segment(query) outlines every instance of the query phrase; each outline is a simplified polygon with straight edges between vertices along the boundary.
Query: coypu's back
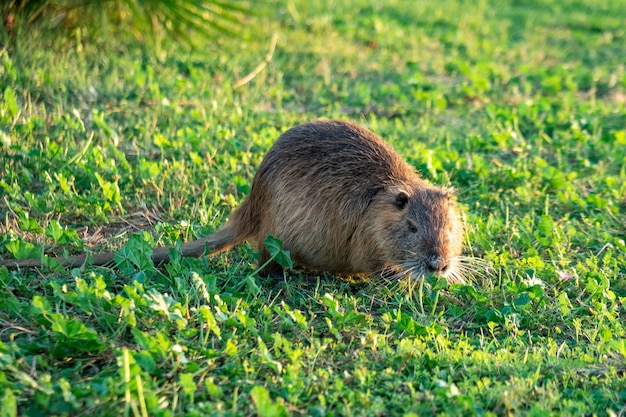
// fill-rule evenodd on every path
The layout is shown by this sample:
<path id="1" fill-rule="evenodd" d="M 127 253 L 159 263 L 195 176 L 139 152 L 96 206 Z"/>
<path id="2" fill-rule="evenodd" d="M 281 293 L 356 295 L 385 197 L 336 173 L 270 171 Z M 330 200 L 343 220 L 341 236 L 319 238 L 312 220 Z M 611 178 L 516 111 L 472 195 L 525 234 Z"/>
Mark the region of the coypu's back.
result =
<path id="1" fill-rule="evenodd" d="M 366 189 L 375 191 L 403 180 L 414 180 L 417 176 L 412 168 L 385 142 L 381 138 L 365 128 L 350 122 L 330 120 L 319 120 L 294 127 L 283 133 L 267 154 L 258 171 L 255 179 L 267 181 L 278 181 L 282 183 L 286 180 L 293 184 L 312 183 L 317 186 L 322 179 L 332 178 L 331 188 L 340 187 L 355 192 L 358 199 L 366 199 L 370 197 L 361 193 Z"/>

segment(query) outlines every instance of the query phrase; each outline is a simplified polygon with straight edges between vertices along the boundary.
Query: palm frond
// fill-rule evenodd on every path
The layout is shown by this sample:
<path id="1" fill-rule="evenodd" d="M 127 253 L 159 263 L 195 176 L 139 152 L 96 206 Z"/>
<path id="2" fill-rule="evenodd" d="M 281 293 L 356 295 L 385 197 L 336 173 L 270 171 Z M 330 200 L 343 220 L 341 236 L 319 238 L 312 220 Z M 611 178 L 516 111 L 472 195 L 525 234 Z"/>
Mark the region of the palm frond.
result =
<path id="1" fill-rule="evenodd" d="M 39 24 L 48 27 L 64 27 L 72 29 L 77 27 L 97 31 L 103 22 L 109 22 L 109 29 L 113 32 L 125 31 L 145 40 L 149 38 L 155 41 L 158 34 L 169 34 L 191 43 L 195 35 L 211 38 L 226 36 L 233 37 L 238 35 L 246 21 L 253 13 L 249 2 L 241 0 L 67 0 L 11 0 L 0 7 L 0 11 L 5 31 L 11 31 L 14 25 L 26 26 Z M 11 27 L 7 26 L 7 21 L 11 21 Z"/>

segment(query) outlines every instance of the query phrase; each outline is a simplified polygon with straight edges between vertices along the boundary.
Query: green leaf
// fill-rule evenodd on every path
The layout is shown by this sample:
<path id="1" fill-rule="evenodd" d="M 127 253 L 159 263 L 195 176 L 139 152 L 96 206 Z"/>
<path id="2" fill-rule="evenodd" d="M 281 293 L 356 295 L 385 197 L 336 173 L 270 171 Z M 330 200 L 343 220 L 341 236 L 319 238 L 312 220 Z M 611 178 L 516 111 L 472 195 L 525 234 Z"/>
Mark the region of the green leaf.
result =
<path id="1" fill-rule="evenodd" d="M 19 107 L 16 99 L 15 92 L 11 87 L 6 87 L 4 91 L 4 105 L 8 110 L 12 117 L 16 117 L 19 112 Z"/>
<path id="2" fill-rule="evenodd" d="M 181 309 L 182 307 L 178 301 L 166 294 L 162 294 L 154 289 L 150 289 L 146 295 L 144 296 L 149 306 L 152 310 L 165 316 L 170 320 L 176 322 L 182 327 L 186 326 L 187 321 L 183 314 Z"/>
<path id="3" fill-rule="evenodd" d="M 21 303 L 19 298 L 12 291 L 8 290 L 0 291 L 0 310 L 6 313 L 9 317 L 16 318 L 20 318 L 24 312 L 24 304 Z M 6 267 L 3 271 L 0 267 L 0 273 L 3 273 L 7 272 Z M 3 281 L 0 277 L 0 285 Z"/>
<path id="4" fill-rule="evenodd" d="M 398 330 L 403 332 L 407 332 L 409 334 L 413 336 L 424 336 L 428 334 L 428 330 L 426 327 L 419 324 L 412 318 L 406 314 L 402 314 L 396 324 Z"/>
<path id="5" fill-rule="evenodd" d="M 62 227 L 59 222 L 55 220 L 51 220 L 49 224 L 45 230 L 45 235 L 53 239 L 57 243 L 61 244 L 74 243 L 78 244 L 83 243 L 74 229 L 70 229 Z"/>
<path id="6" fill-rule="evenodd" d="M 194 382 L 194 378 L 193 374 L 187 373 L 181 373 L 179 377 L 179 382 L 182 389 L 184 393 L 188 398 L 193 399 L 194 394 L 197 388 L 197 384 Z"/>
<path id="7" fill-rule="evenodd" d="M 542 216 L 538 224 L 538 228 L 542 236 L 547 237 L 553 236 L 552 235 L 554 228 L 554 220 L 548 215 L 542 215 Z"/>
<path id="8" fill-rule="evenodd" d="M 47 314 L 51 312 L 51 305 L 47 299 L 39 295 L 34 295 L 31 305 L 31 310 L 33 314 L 38 315 L 42 315 Z"/>
<path id="9" fill-rule="evenodd" d="M 571 303 L 566 292 L 562 292 L 557 296 L 558 307 L 561 312 L 562 316 L 568 316 L 571 311 Z"/>
<path id="10" fill-rule="evenodd" d="M 136 328 L 132 328 L 131 332 L 134 337 L 135 341 L 144 351 L 149 352 L 161 358 L 165 358 L 168 354 L 171 348 L 171 343 L 166 336 L 161 333 L 159 333 L 152 335 L 141 331 Z"/>
<path id="11" fill-rule="evenodd" d="M 36 220 L 29 217 L 27 213 L 21 216 L 20 215 L 19 224 L 20 230 L 25 231 L 23 232 L 39 233 L 43 232 L 43 230 Z"/>
<path id="12" fill-rule="evenodd" d="M 250 393 L 256 407 L 257 412 L 260 417 L 282 417 L 288 415 L 285 407 L 281 404 L 277 404 L 271 400 L 269 392 L 262 386 L 257 385 L 253 387 Z"/>
<path id="13" fill-rule="evenodd" d="M 433 284 L 432 282 L 431 285 L 431 290 L 433 291 L 444 290 L 448 288 L 449 284 L 447 280 L 445 278 L 441 277 L 436 277 L 436 279 Z"/>
<path id="14" fill-rule="evenodd" d="M 293 268 L 293 262 L 290 257 L 290 252 L 286 250 L 282 249 L 282 241 L 281 241 L 273 236 L 268 234 L 264 242 L 265 247 L 269 252 L 273 259 L 282 266 L 289 269 Z"/>
<path id="15" fill-rule="evenodd" d="M 292 309 L 288 304 L 281 300 L 281 306 L 274 306 L 274 311 L 282 317 L 284 321 L 291 325 L 296 324 L 301 330 L 305 330 L 309 327 L 305 316 L 301 312 L 301 311 L 296 309 Z"/>
<path id="16" fill-rule="evenodd" d="M 144 273 L 148 278 L 158 274 L 152 258 L 153 250 L 151 246 L 152 240 L 150 234 L 146 232 L 132 235 L 123 247 L 114 253 L 114 261 L 116 265 L 124 275 L 133 275 L 137 272 Z"/>
<path id="17" fill-rule="evenodd" d="M 6 388 L 3 395 L 0 398 L 0 417 L 13 417 L 17 416 L 17 401 L 15 396 L 10 388 Z"/>
<path id="18" fill-rule="evenodd" d="M 264 363 L 268 365 L 275 373 L 280 374 L 283 368 L 281 362 L 275 360 L 266 345 L 260 337 L 257 337 L 258 350 L 257 350 L 260 355 L 264 360 Z"/>
<path id="19" fill-rule="evenodd" d="M 116 179 L 115 183 L 106 180 L 100 175 L 96 171 L 95 175 L 101 190 L 104 199 L 108 202 L 114 203 L 119 210 L 123 211 L 121 204 L 121 194 L 119 186 Z M 109 210 L 113 210 L 110 207 Z"/>
<path id="20" fill-rule="evenodd" d="M 17 240 L 14 240 L 7 243 L 5 247 L 11 254 L 14 258 L 18 260 L 36 258 L 41 258 L 41 249 L 30 243 Z"/>
<path id="21" fill-rule="evenodd" d="M 135 361 L 139 364 L 141 368 L 148 372 L 152 373 L 158 369 L 158 367 L 150 351 L 145 351 L 136 352 L 134 355 Z"/>
<path id="22" fill-rule="evenodd" d="M 51 329 L 56 335 L 57 339 L 67 351 L 76 350 L 84 352 L 96 353 L 104 350 L 106 346 L 100 339 L 98 334 L 93 330 L 88 328 L 81 322 L 73 318 L 65 318 L 60 314 L 54 313 L 50 315 L 52 322 Z"/>
<path id="23" fill-rule="evenodd" d="M 221 330 L 209 306 L 202 306 L 198 308 L 201 319 L 207 326 L 209 331 L 213 333 L 218 339 L 221 339 Z"/>
<path id="24" fill-rule="evenodd" d="M 619 354 L 622 358 L 626 358 L 626 341 L 625 337 L 620 339 L 615 339 L 608 342 L 608 347 L 612 350 Z"/>
<path id="25" fill-rule="evenodd" d="M 520 294 L 516 300 L 514 302 L 515 305 L 519 307 L 519 306 L 523 306 L 529 304 L 531 300 L 529 293 L 525 292 L 521 294 Z"/>
<path id="26" fill-rule="evenodd" d="M 63 235 L 63 230 L 59 223 L 58 222 L 53 220 L 50 223 L 46 228 L 45 233 L 45 235 L 53 239 L 55 242 L 60 243 L 59 241 L 62 239 Z"/>

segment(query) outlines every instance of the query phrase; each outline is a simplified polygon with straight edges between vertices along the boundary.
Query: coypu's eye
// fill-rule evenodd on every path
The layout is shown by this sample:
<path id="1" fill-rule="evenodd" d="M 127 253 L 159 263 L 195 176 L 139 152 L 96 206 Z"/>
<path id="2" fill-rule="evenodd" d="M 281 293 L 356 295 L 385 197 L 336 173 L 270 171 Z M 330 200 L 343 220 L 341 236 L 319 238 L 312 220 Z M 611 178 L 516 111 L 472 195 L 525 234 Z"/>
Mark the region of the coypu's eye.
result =
<path id="1" fill-rule="evenodd" d="M 415 223 L 411 221 L 407 221 L 409 231 L 412 233 L 417 233 L 418 229 Z"/>
<path id="2" fill-rule="evenodd" d="M 401 191 L 396 196 L 396 198 L 394 204 L 395 204 L 397 208 L 401 210 L 405 208 L 408 203 L 409 198 L 407 194 L 405 192 Z"/>

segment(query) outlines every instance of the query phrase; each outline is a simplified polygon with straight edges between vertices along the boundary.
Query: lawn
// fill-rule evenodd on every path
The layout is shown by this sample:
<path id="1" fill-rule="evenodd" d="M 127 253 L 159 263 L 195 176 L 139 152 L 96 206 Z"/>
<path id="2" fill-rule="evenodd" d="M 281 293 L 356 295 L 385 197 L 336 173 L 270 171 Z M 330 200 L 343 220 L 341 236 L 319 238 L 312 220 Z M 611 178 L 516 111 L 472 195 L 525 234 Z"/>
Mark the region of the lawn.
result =
<path id="1" fill-rule="evenodd" d="M 55 36 L 35 32 L 0 52 L 0 259 L 94 252 L 118 250 L 116 265 L 14 271 L 0 266 L 0 416 L 206 416 L 210 415 L 319 416 L 529 415 L 533 416 L 626 415 L 626 13 L 626 3 L 617 0 L 325 1 L 262 2 L 238 37 L 201 43 L 194 49 L 167 37 L 157 50 L 129 37 L 94 38 L 80 31 Z M 157 269 L 149 263 L 151 248 L 203 237 L 220 227 L 244 198 L 264 154 L 284 129 L 320 117 L 357 121 L 382 136 L 431 183 L 455 188 L 466 226 L 465 253 L 492 265 L 471 275 L 469 285 L 445 285 L 431 276 L 418 285 L 386 285 L 294 270 L 284 282 L 255 275 L 255 252 L 248 244 L 211 258 L 175 260 Z M 274 35 L 278 41 L 269 64 L 246 85 L 237 84 L 267 58 Z"/>

